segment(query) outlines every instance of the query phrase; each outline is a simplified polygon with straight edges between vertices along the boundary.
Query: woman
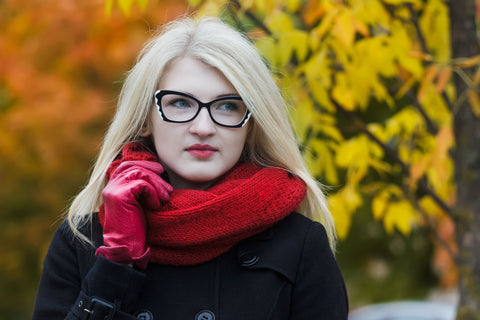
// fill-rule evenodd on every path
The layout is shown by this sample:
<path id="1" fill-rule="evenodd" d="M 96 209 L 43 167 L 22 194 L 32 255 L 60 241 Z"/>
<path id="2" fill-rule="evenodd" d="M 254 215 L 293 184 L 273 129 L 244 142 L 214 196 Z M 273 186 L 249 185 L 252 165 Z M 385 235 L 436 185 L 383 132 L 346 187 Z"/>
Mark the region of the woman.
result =
<path id="1" fill-rule="evenodd" d="M 110 127 L 88 184 L 72 203 L 67 220 L 57 230 L 46 257 L 35 308 L 33 319 L 311 319 L 346 319 L 348 306 L 344 283 L 332 253 L 335 240 L 334 226 L 323 195 L 315 180 L 308 174 L 294 139 L 284 101 L 267 68 L 253 46 L 240 34 L 216 19 L 208 18 L 196 22 L 188 19 L 172 23 L 146 46 L 127 78 L 120 95 L 117 112 Z M 312 222 L 313 217 L 323 223 Z"/>

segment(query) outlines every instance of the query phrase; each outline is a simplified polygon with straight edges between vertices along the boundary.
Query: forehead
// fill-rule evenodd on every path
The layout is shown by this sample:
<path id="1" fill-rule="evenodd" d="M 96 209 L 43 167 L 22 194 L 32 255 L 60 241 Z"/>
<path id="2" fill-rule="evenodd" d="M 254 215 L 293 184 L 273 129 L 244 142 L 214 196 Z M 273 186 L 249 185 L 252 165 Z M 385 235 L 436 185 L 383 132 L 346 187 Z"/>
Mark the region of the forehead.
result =
<path id="1" fill-rule="evenodd" d="M 178 91 L 188 93 L 200 99 L 212 99 L 218 96 L 228 94 L 238 94 L 233 86 L 223 74 L 217 69 L 197 59 L 190 57 L 182 57 L 174 60 L 166 67 L 159 81 L 158 89 Z"/>

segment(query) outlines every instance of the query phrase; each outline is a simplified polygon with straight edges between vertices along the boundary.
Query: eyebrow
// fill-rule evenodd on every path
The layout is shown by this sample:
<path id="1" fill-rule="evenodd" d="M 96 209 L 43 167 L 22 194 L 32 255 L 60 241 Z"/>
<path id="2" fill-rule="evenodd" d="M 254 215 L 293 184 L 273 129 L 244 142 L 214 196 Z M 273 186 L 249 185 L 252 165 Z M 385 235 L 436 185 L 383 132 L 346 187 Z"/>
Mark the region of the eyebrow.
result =
<path id="1" fill-rule="evenodd" d="M 236 96 L 234 97 L 241 96 L 237 93 L 229 93 L 225 94 L 222 94 L 217 96 L 216 98 L 219 98 L 231 96 Z"/>
<path id="2" fill-rule="evenodd" d="M 214 100 L 220 98 L 232 96 L 236 97 L 240 97 L 241 96 L 237 93 L 233 93 L 234 92 L 230 93 L 226 93 L 215 96 L 213 99 L 210 100 Z M 173 90 L 171 91 L 175 91 L 190 95 L 190 96 L 194 97 L 199 100 L 200 100 L 197 96 L 189 92 L 183 91 Z"/>

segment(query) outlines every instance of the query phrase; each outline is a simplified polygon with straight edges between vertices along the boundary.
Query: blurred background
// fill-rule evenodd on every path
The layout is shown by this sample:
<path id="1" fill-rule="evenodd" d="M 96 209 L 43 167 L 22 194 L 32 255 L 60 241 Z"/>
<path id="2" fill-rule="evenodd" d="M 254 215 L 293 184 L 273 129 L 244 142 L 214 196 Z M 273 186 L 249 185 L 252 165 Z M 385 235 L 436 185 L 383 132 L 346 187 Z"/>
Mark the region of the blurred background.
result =
<path id="1" fill-rule="evenodd" d="M 0 253 L 0 319 L 30 319 L 44 257 L 54 232 L 62 220 L 70 201 L 86 182 L 106 129 L 115 109 L 116 101 L 125 73 L 133 64 L 140 49 L 160 24 L 188 12 L 187 2 L 171 0 L 150 0 L 145 10 L 133 5 L 126 15 L 115 6 L 108 17 L 105 13 L 105 0 L 76 1 L 70 0 L 1 0 L 0 5 Z M 429 231 L 423 228 L 415 228 L 407 235 L 397 231 L 387 232 L 382 221 L 373 219 L 369 207 L 359 206 L 351 221 L 350 232 L 339 242 L 337 258 L 347 284 L 352 308 L 376 302 L 412 299 L 455 299 L 457 272 L 446 253 L 437 248 Z M 437 223 L 437 230 L 446 239 L 453 238 L 453 225 L 446 219 Z"/>

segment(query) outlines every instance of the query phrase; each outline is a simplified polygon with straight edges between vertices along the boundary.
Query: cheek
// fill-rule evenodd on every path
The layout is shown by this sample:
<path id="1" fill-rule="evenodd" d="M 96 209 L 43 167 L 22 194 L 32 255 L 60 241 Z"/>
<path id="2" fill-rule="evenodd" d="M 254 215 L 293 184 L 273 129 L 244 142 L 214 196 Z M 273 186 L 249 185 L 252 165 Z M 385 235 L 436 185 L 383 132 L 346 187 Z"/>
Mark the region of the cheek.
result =
<path id="1" fill-rule="evenodd" d="M 246 132 L 242 132 L 242 134 L 240 135 L 236 135 L 232 136 L 230 140 L 228 141 L 227 142 L 229 146 L 232 157 L 235 153 L 235 157 L 239 157 L 242 153 L 245 146 L 246 139 L 247 137 Z"/>
<path id="2" fill-rule="evenodd" d="M 168 128 L 163 124 L 153 123 L 151 129 L 151 138 L 155 146 L 156 151 L 158 156 L 161 160 L 164 156 L 169 156 L 174 152 L 175 146 L 179 146 L 179 133 L 175 132 L 174 128 Z"/>

